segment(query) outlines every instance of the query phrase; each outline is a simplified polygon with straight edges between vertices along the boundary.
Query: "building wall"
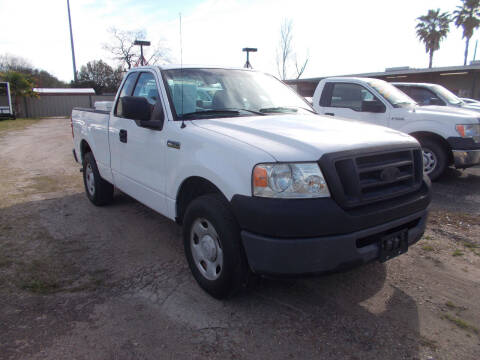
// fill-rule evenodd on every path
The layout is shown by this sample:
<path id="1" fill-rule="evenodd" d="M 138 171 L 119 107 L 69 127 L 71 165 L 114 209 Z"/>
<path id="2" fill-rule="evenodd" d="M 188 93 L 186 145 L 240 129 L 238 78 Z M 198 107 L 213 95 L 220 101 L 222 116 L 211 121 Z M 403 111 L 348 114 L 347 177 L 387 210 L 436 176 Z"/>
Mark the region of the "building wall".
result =
<path id="1" fill-rule="evenodd" d="M 470 69 L 465 71 L 457 71 L 461 74 L 449 75 L 444 75 L 449 73 L 445 71 L 403 74 L 389 74 L 374 76 L 369 76 L 372 77 L 382 79 L 389 82 L 420 82 L 440 84 L 459 96 L 472 98 L 480 100 L 480 70 L 474 70 Z M 307 97 L 312 96 L 319 82 L 322 78 L 310 79 L 289 80 L 285 81 L 289 86 L 296 86 L 298 94 Z"/>
<path id="2" fill-rule="evenodd" d="M 21 98 L 18 102 L 18 110 L 17 117 L 26 117 L 30 118 L 37 117 L 57 117 L 70 116 L 71 112 L 74 107 L 93 107 L 96 101 L 113 101 L 115 96 L 80 94 L 45 95 L 36 98 Z"/>

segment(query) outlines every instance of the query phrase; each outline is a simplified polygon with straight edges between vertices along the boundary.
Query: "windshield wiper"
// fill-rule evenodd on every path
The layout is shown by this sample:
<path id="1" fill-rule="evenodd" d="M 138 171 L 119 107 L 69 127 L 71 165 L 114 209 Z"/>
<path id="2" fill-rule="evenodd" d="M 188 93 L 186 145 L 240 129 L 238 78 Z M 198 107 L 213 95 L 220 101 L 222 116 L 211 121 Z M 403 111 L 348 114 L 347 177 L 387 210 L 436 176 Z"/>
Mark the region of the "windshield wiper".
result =
<path id="1" fill-rule="evenodd" d="M 178 117 L 178 118 L 183 119 L 189 118 L 197 116 L 210 115 L 228 115 L 237 116 L 241 113 L 237 110 L 219 109 L 217 110 L 205 110 L 186 113 L 179 116 Z"/>
<path id="2" fill-rule="evenodd" d="M 259 110 L 259 112 L 266 113 L 278 113 L 276 112 L 285 113 L 294 113 L 298 112 L 298 109 L 302 109 L 308 111 L 312 113 L 316 113 L 314 111 L 307 108 L 301 107 L 272 107 L 268 108 L 263 108 Z"/>

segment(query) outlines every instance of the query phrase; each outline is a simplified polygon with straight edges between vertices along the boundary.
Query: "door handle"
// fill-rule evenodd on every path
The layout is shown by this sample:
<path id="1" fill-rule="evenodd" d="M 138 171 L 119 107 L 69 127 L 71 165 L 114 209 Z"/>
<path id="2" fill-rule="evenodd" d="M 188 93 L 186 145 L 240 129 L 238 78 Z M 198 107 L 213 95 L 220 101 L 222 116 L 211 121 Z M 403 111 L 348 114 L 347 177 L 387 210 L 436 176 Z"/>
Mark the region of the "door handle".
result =
<path id="1" fill-rule="evenodd" d="M 122 128 L 119 132 L 119 136 L 120 142 L 127 143 L 127 131 L 123 129 Z"/>
<path id="2" fill-rule="evenodd" d="M 335 114 L 333 113 L 327 112 L 323 114 L 330 116 L 335 116 Z"/>

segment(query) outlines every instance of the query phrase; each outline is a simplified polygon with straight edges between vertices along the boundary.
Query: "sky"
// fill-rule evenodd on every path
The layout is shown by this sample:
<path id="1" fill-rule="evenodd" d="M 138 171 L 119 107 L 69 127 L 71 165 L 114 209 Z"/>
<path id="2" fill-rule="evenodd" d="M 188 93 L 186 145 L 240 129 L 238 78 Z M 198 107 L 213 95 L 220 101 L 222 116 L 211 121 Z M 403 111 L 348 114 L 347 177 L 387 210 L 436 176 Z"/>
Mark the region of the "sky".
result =
<path id="1" fill-rule="evenodd" d="M 241 67 L 246 62 L 242 47 L 258 47 L 258 52 L 251 55 L 250 60 L 254 68 L 277 75 L 276 52 L 279 42 L 281 22 L 289 18 L 293 23 L 293 47 L 300 62 L 309 53 L 309 63 L 303 77 L 310 77 L 383 71 L 388 67 L 407 66 L 421 68 L 428 67 L 428 58 L 423 44 L 418 41 L 415 34 L 416 18 L 436 8 L 451 12 L 461 0 L 339 0 L 276 0 L 130 0 L 70 0 L 77 68 L 89 61 L 101 59 L 113 65 L 116 61 L 102 46 L 112 40 L 108 31 L 112 26 L 122 30 L 145 30 L 152 44 L 161 43 L 170 48 L 172 61 L 180 63 L 179 13 L 182 14 L 183 63 Z M 0 54 L 9 54 L 23 57 L 37 68 L 44 69 L 65 81 L 71 81 L 73 75 L 66 0 L 0 0 L 2 23 L 0 35 Z M 434 66 L 446 66 L 463 65 L 464 43 L 461 30 L 452 25 L 448 36 L 434 56 Z M 472 37 L 469 60 L 473 59 L 475 42 L 480 36 L 480 30 Z M 292 67 L 289 78 L 296 74 Z"/>

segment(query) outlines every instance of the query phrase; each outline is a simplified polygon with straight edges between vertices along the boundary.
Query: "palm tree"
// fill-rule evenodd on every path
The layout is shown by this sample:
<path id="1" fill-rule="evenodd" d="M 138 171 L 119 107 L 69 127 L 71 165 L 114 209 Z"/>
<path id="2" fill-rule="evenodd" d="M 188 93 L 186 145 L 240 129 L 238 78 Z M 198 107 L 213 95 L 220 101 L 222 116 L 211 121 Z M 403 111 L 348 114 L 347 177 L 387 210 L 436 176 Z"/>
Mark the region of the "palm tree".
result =
<path id="1" fill-rule="evenodd" d="M 440 13 L 440 9 L 435 10 L 429 10 L 427 14 L 417 18 L 418 22 L 416 26 L 416 33 L 419 40 L 425 44 L 426 51 L 429 55 L 429 68 L 432 68 L 433 53 L 440 48 L 440 43 L 447 35 L 449 31 L 449 26 L 451 21 L 449 12 Z"/>
<path id="2" fill-rule="evenodd" d="M 467 61 L 469 45 L 470 40 L 474 32 L 480 25 L 480 0 L 462 0 L 462 6 L 457 6 L 457 8 L 453 14 L 453 19 L 455 23 L 456 27 L 463 27 L 463 36 L 462 38 L 466 39 L 466 44 L 464 58 L 464 65 L 466 65 Z"/>

